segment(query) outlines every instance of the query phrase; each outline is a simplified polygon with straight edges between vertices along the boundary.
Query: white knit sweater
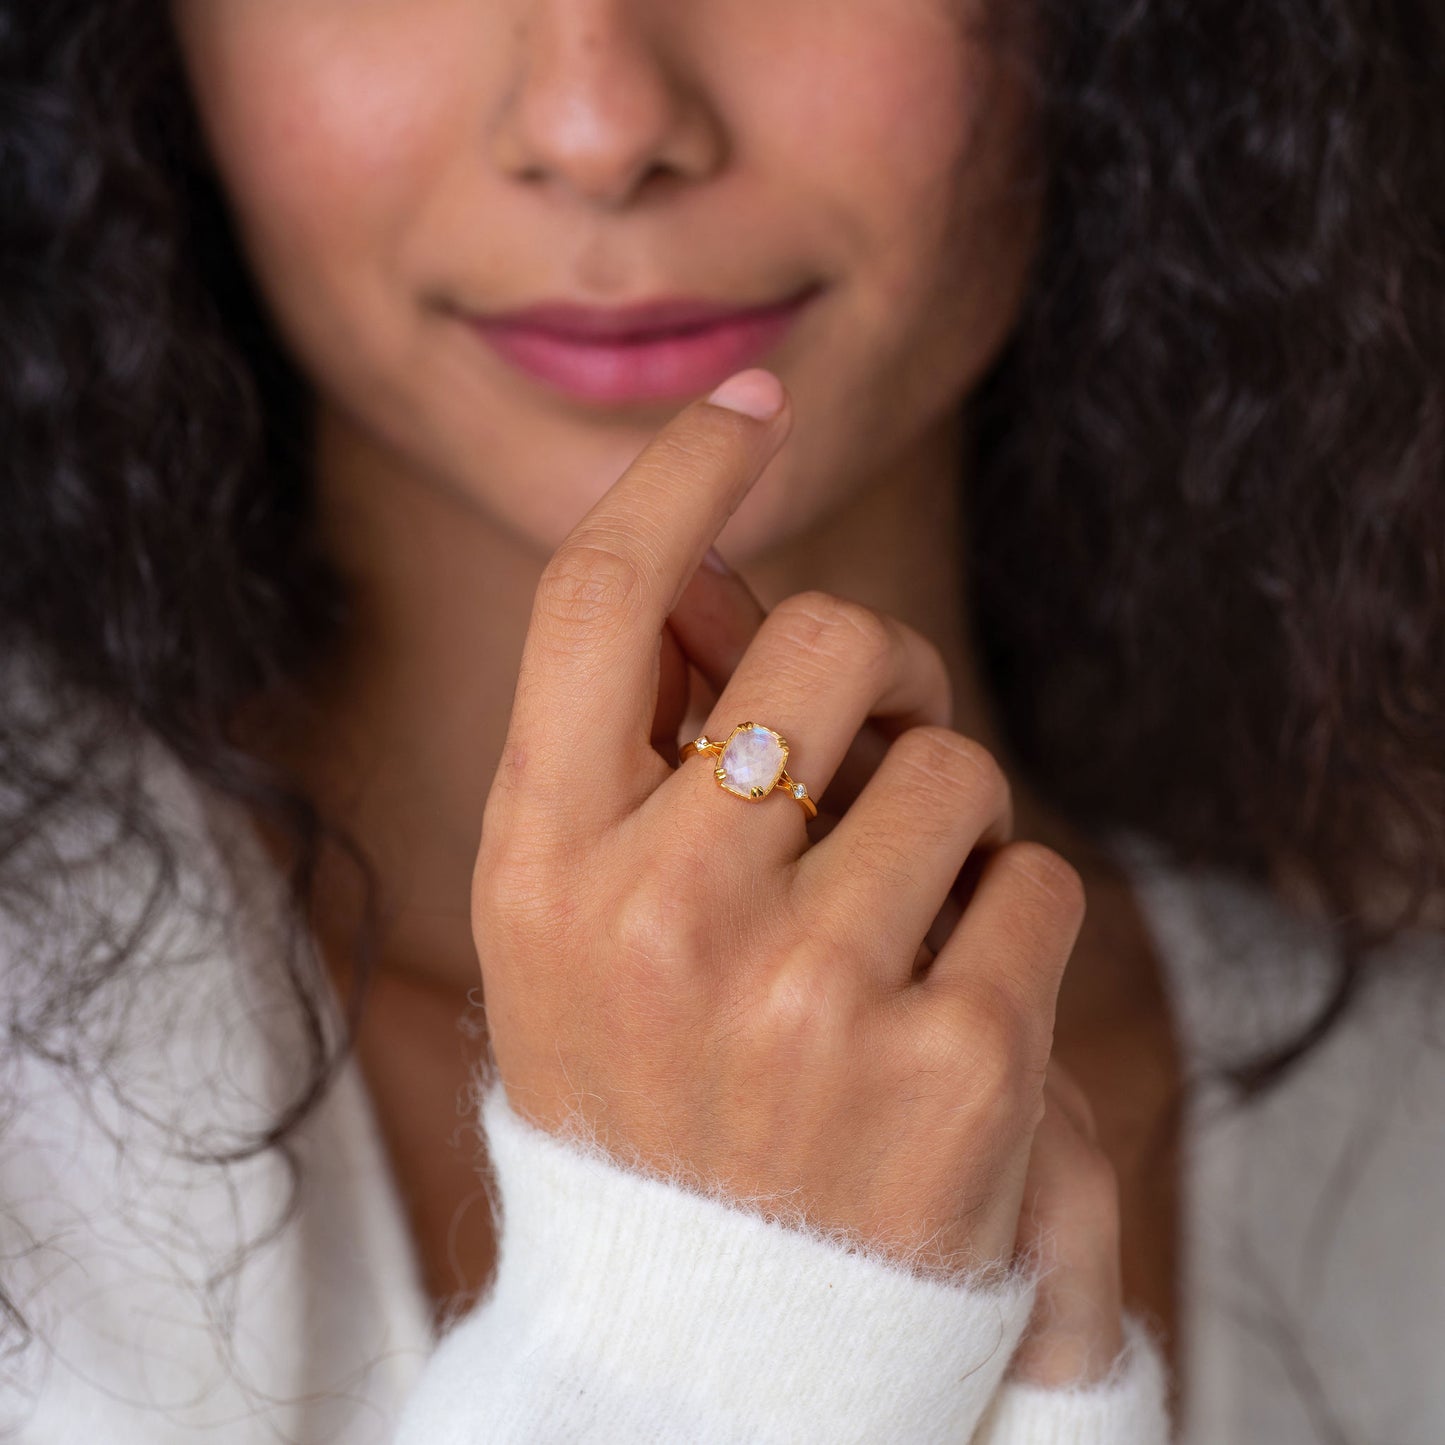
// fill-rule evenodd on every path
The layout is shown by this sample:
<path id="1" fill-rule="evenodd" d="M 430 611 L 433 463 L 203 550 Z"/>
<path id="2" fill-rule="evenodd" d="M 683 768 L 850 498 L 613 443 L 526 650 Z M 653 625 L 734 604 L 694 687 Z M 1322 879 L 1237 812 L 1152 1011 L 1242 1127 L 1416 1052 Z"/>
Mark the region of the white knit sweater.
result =
<path id="1" fill-rule="evenodd" d="M 1002 1283 L 941 1283 L 660 1177 L 631 1172 L 588 1145 L 557 1139 L 519 1120 L 495 1085 L 479 1101 L 501 1220 L 499 1267 L 490 1292 L 437 1341 L 412 1246 L 358 1070 L 351 1065 L 297 1136 L 295 1210 L 279 1229 L 292 1178 L 273 1149 L 221 1166 L 176 1152 L 177 1130 L 201 1151 L 224 1150 L 291 1100 L 305 1046 L 276 967 L 285 950 L 278 879 L 237 820 L 155 751 L 146 779 L 186 864 L 147 943 L 147 964 L 99 987 L 76 1020 L 45 1015 L 44 974 L 95 957 L 97 919 L 114 931 L 144 910 L 149 873 L 138 849 L 104 847 L 104 819 L 81 815 L 34 843 L 53 885 L 28 917 L 0 919 L 0 959 L 17 1047 L 5 1054 L 7 1111 L 0 1132 L 0 1254 L 6 1287 L 36 1333 L 29 1347 L 0 1368 L 0 1423 L 29 1445 L 190 1441 L 402 1442 L 969 1442 L 998 1445 L 1163 1445 L 1165 1370 L 1146 1321 L 1129 1316 L 1126 1348 L 1107 1382 L 1076 1390 L 1033 1389 L 1007 1377 L 1008 1361 L 1026 1325 L 1036 1280 L 1021 1265 Z M 1380 1249 L 1354 1260 L 1339 1323 L 1378 1316 L 1390 1338 L 1337 1365 L 1345 1399 L 1373 1445 L 1422 1445 L 1445 1437 L 1445 1392 L 1419 1358 L 1445 1341 L 1441 1251 L 1434 1237 L 1445 1159 L 1438 1147 L 1407 1182 L 1375 1176 Z M 1237 1136 L 1227 1169 L 1192 1155 L 1186 1393 L 1189 1442 L 1309 1441 L 1281 1383 L 1257 1375 L 1258 1346 L 1235 1350 L 1203 1286 L 1216 1264 L 1193 1202 L 1236 1187 Z M 1428 1246 L 1431 1256 L 1382 1311 L 1369 1308 L 1375 1266 Z M 1156 921 L 1172 967 L 1208 934 L 1176 899 Z M 1332 1118 L 1295 1111 L 1273 1127 L 1317 1140 L 1331 1134 Z M 1251 1199 L 1266 1224 L 1294 1197 Z M 1144 884 L 1146 902 L 1183 883 L 1158 874 Z M 1279 922 L 1261 910 L 1250 926 L 1277 941 Z"/>

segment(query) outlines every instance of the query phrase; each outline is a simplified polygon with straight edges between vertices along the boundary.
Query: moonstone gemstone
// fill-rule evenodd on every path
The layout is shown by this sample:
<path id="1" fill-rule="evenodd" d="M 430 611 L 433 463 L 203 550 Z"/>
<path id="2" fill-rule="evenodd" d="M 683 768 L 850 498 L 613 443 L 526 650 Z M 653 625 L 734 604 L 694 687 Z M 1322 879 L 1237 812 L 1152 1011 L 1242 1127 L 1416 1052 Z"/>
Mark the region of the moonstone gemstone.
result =
<path id="1" fill-rule="evenodd" d="M 777 734 L 761 725 L 753 724 L 737 730 L 732 734 L 720 756 L 719 765 L 724 773 L 723 786 L 744 796 L 750 796 L 754 789 L 771 790 L 785 766 L 786 755 Z"/>

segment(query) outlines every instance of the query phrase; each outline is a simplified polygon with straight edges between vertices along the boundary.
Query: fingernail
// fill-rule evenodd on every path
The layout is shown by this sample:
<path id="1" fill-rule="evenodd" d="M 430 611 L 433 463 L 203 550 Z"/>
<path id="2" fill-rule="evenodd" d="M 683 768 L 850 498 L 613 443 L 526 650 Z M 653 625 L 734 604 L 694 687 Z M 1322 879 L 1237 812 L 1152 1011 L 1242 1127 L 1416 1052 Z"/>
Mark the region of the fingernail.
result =
<path id="1" fill-rule="evenodd" d="M 781 383 L 773 373 L 761 368 L 752 368 L 735 374 L 717 387 L 706 399 L 711 404 L 745 414 L 759 420 L 769 420 L 781 410 L 783 403 L 783 392 Z"/>
<path id="2" fill-rule="evenodd" d="M 725 575 L 732 575 L 732 570 L 713 546 L 709 547 L 702 560 L 705 565 L 716 572 Z"/>

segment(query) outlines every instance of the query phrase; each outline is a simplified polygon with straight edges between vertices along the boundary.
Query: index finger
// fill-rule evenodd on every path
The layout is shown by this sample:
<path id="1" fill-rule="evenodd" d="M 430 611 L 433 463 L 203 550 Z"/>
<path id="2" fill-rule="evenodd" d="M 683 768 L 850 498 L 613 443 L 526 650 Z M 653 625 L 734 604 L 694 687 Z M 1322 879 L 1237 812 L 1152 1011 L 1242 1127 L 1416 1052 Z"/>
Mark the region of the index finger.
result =
<path id="1" fill-rule="evenodd" d="M 689 404 L 662 428 L 559 546 L 543 571 L 535 596 L 497 781 L 542 804 L 565 802 L 573 828 L 623 815 L 639 802 L 639 783 L 652 780 L 658 758 L 650 743 L 663 626 L 708 547 L 781 444 L 792 422 L 784 386 L 772 372 L 754 367 L 731 377 L 707 397 Z M 591 788 L 579 787 L 579 772 L 604 778 Z"/>

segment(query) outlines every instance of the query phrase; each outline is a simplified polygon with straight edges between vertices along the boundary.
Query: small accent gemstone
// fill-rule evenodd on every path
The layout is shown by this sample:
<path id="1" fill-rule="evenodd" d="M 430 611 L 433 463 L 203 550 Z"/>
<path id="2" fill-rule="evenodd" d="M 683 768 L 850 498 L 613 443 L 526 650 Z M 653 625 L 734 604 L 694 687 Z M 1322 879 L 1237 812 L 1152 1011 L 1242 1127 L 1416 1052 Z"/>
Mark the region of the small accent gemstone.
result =
<path id="1" fill-rule="evenodd" d="M 806 796 L 807 791 L 805 785 L 800 782 L 794 784 L 792 790 L 794 797 L 800 799 Z"/>
<path id="2" fill-rule="evenodd" d="M 776 783 L 786 763 L 786 753 L 778 734 L 758 724 L 747 724 L 734 730 L 721 754 L 717 771 L 723 787 L 742 796 L 751 798 L 765 795 Z"/>

